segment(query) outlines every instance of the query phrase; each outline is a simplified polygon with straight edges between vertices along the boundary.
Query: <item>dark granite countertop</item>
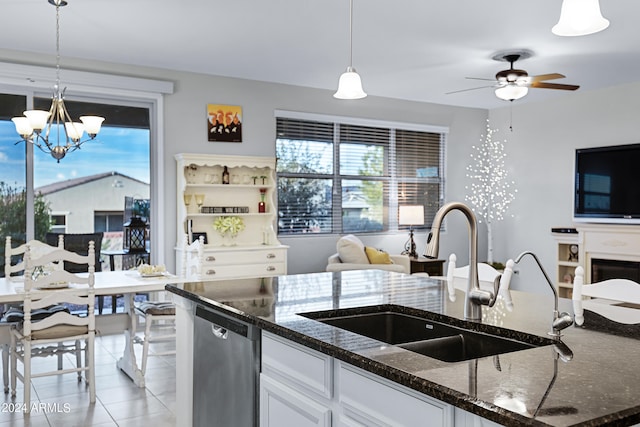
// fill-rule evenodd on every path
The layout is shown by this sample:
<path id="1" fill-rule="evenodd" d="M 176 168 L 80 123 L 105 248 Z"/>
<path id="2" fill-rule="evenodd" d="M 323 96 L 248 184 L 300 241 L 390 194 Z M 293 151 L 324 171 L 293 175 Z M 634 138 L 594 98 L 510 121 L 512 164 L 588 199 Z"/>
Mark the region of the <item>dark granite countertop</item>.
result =
<path id="1" fill-rule="evenodd" d="M 573 326 L 564 330 L 562 340 L 574 355 L 567 361 L 550 345 L 461 362 L 444 362 L 333 327 L 298 314 L 318 311 L 352 309 L 370 310 L 372 306 L 395 310 L 462 325 L 464 293 L 458 290 L 456 302 L 450 302 L 441 280 L 373 270 L 283 276 L 272 278 L 187 283 L 167 286 L 167 290 L 182 297 L 256 325 L 263 329 L 334 357 L 453 405 L 504 425 L 599 426 L 625 426 L 640 423 L 640 386 L 639 375 L 640 346 L 637 340 Z M 478 330 L 500 327 L 503 335 L 518 338 L 521 332 L 547 338 L 553 312 L 553 296 L 512 291 L 514 308 L 509 312 L 501 298 L 492 309 L 483 307 L 483 322 L 469 325 Z M 572 313 L 570 300 L 561 300 L 561 310 Z"/>

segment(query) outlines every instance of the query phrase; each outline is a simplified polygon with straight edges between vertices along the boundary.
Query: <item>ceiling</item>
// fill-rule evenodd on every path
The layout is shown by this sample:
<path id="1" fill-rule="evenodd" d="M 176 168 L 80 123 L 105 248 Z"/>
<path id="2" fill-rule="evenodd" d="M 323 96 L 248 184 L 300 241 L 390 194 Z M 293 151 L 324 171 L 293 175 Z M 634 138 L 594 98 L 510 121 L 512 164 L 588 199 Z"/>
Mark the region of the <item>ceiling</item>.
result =
<path id="1" fill-rule="evenodd" d="M 639 41 L 640 0 L 600 0 L 602 13 L 612 23 L 604 32 L 582 37 L 560 37 L 551 33 L 551 27 L 557 23 L 562 0 L 354 0 L 353 31 L 353 64 L 362 77 L 364 89 L 369 95 L 488 109 L 507 106 L 508 102 L 497 99 L 490 87 L 451 94 L 447 92 L 483 86 L 488 82 L 470 80 L 465 77 L 493 78 L 496 72 L 508 68 L 508 64 L 491 59 L 498 51 L 528 49 L 534 56 L 515 64 L 531 74 L 563 73 L 567 78 L 552 82 L 581 85 L 579 92 L 640 81 L 640 45 Z M 61 9 L 61 59 L 63 84 L 65 58 L 78 58 L 234 77 L 335 90 L 339 76 L 349 64 L 349 0 L 68 0 L 69 5 Z M 55 48 L 55 8 L 45 0 L 2 0 L 0 18 L 0 48 L 46 54 L 53 67 Z M 531 88 L 528 96 L 514 102 L 523 103 L 575 95 L 571 92 Z"/>

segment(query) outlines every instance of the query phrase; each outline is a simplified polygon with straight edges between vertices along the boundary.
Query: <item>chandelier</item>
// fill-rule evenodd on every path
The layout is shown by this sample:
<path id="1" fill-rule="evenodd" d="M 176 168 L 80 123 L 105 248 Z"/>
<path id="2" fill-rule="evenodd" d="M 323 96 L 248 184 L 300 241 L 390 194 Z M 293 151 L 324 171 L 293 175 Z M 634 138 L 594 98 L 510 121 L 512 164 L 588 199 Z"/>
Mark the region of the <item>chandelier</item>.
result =
<path id="1" fill-rule="evenodd" d="M 61 89 L 60 82 L 60 43 L 59 8 L 68 4 L 66 0 L 48 0 L 49 3 L 56 7 L 56 81 L 53 88 L 52 103 L 49 111 L 39 110 L 32 110 L 24 111 L 24 116 L 12 118 L 18 133 L 24 141 L 32 143 L 45 153 L 49 153 L 58 163 L 69 152 L 75 151 L 85 142 L 95 139 L 100 130 L 104 117 L 84 115 L 79 118 L 81 122 L 74 122 L 71 118 L 64 103 L 64 93 L 66 89 Z M 84 140 L 81 139 L 86 131 L 88 138 Z"/>

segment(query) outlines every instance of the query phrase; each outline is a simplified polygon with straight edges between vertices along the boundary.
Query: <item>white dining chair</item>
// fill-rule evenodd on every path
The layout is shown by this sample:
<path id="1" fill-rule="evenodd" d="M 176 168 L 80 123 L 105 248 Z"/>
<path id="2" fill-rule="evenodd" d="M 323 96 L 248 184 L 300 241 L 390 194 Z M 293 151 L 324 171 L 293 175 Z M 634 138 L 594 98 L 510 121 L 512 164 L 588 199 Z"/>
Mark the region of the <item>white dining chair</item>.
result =
<path id="1" fill-rule="evenodd" d="M 175 304 L 170 301 L 146 301 L 134 305 L 135 316 L 132 334 L 134 343 L 142 345 L 141 370 L 145 376 L 150 346 L 155 343 L 166 343 L 175 342 Z M 188 237 L 185 233 L 183 240 L 183 255 L 181 271 L 181 277 L 198 277 L 201 273 L 204 250 L 204 236 L 200 236 L 198 240 L 190 244 L 188 242 Z M 153 351 L 152 356 L 163 356 L 172 355 L 177 352 L 174 348 Z M 144 331 L 142 336 L 137 335 L 136 331 L 141 327 L 140 319 L 144 320 Z"/>
<path id="2" fill-rule="evenodd" d="M 11 331 L 11 395 L 15 398 L 17 379 L 24 384 L 24 401 L 25 411 L 30 412 L 31 386 L 31 378 L 72 373 L 84 374 L 84 378 L 89 388 L 90 402 L 95 404 L 95 380 L 94 357 L 95 327 L 95 293 L 94 289 L 95 275 L 95 255 L 94 242 L 90 241 L 86 256 L 58 248 L 37 258 L 31 256 L 31 244 L 27 243 L 24 255 L 24 277 L 23 322 L 12 326 Z M 78 348 L 85 354 L 84 366 L 78 359 L 75 367 L 45 371 L 32 372 L 32 359 L 36 357 L 44 357 L 66 353 L 78 354 Z M 87 265 L 88 274 L 80 276 L 59 268 L 65 261 Z M 69 309 L 60 310 L 56 307 L 65 304 L 88 307 L 87 313 L 81 316 L 72 314 Z M 18 360 L 22 365 L 22 372 L 18 368 Z"/>
<path id="3" fill-rule="evenodd" d="M 0 324 L 0 345 L 2 348 L 2 359 L 3 381 L 4 390 L 5 394 L 9 392 L 9 359 L 10 331 L 11 325 L 22 321 L 23 315 L 22 308 L 5 304 L 3 308 L 3 315 Z M 23 280 L 24 268 L 24 254 L 27 246 L 26 242 L 14 248 L 12 246 L 12 237 L 8 235 L 5 239 L 5 265 L 4 267 L 5 279 L 11 281 Z M 32 253 L 45 254 L 57 248 L 36 240 L 32 240 L 28 242 L 31 247 Z M 58 355 L 58 362 L 59 369 L 62 369 L 62 355 Z M 61 241 L 58 241 L 58 247 L 61 247 Z"/>
<path id="4" fill-rule="evenodd" d="M 478 273 L 481 288 L 493 291 L 493 283 L 497 276 L 501 274 L 498 295 L 502 296 L 509 311 L 513 310 L 513 304 L 509 288 L 511 279 L 513 274 L 514 261 L 510 258 L 505 265 L 505 269 L 502 273 L 497 270 L 487 263 L 477 263 Z M 456 264 L 457 258 L 455 254 L 450 254 L 447 270 L 447 282 L 450 300 L 454 302 L 456 298 L 455 293 L 456 288 L 466 291 L 466 280 L 455 280 L 458 279 L 468 279 L 469 273 L 469 266 L 457 267 Z"/>

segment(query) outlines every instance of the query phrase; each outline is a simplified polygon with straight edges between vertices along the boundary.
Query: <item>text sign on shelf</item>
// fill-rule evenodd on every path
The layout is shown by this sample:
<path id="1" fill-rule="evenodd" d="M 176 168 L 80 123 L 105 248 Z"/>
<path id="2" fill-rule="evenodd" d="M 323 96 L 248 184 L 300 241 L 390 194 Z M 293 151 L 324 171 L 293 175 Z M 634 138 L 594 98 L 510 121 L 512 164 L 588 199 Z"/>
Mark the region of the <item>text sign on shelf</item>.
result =
<path id="1" fill-rule="evenodd" d="M 249 207 L 243 206 L 245 207 L 229 207 L 207 206 L 201 206 L 201 213 L 220 214 L 226 214 L 245 213 L 249 213 Z"/>

